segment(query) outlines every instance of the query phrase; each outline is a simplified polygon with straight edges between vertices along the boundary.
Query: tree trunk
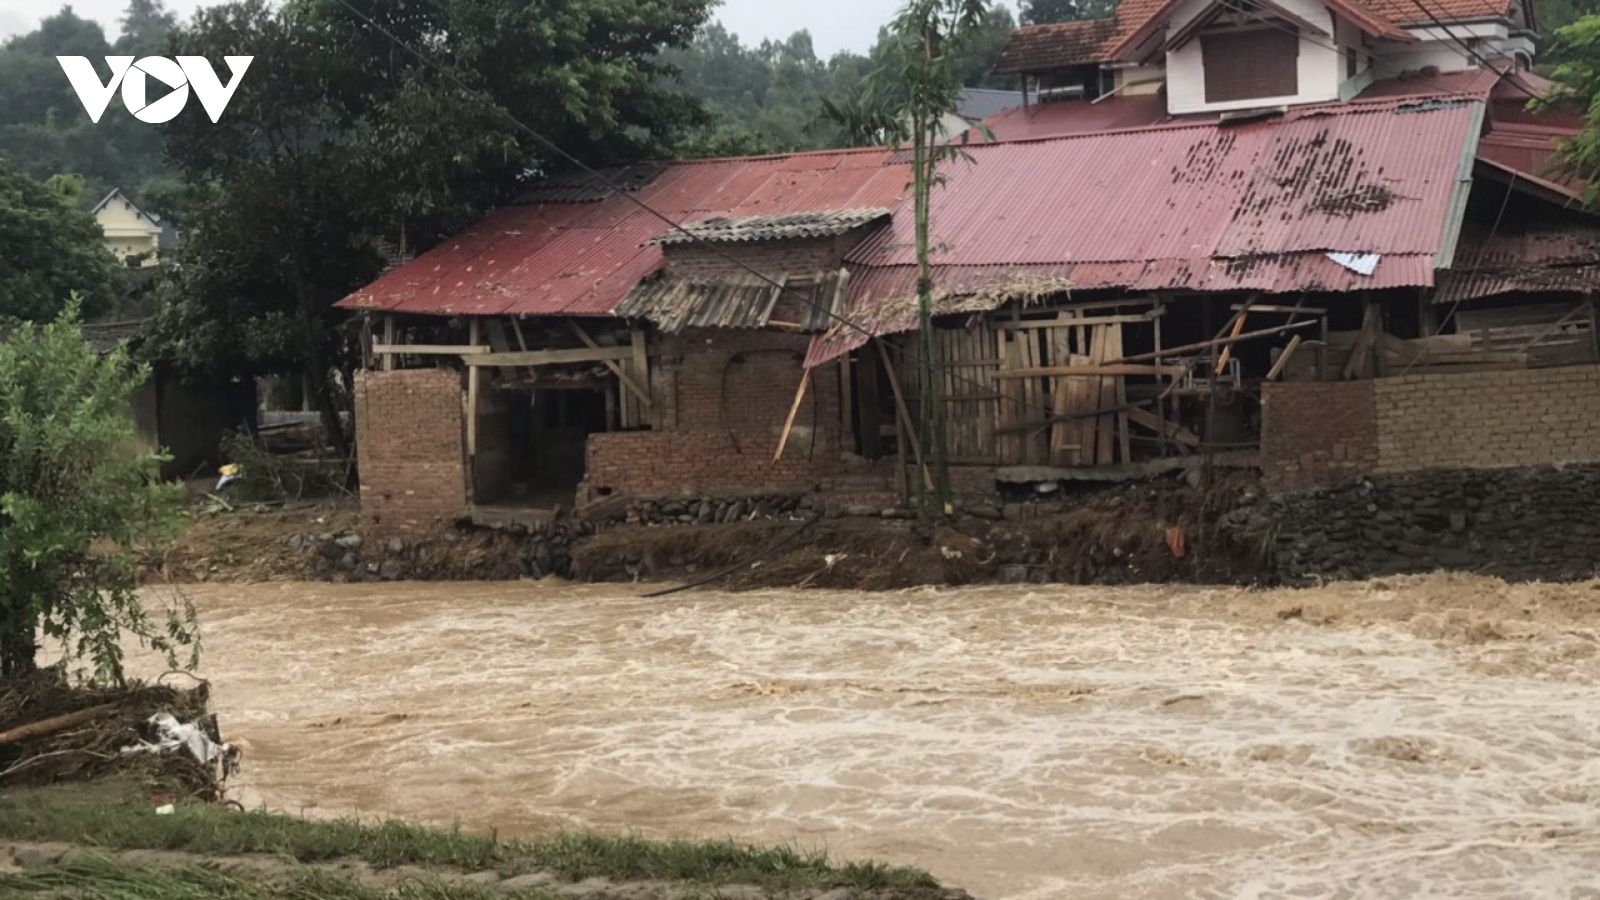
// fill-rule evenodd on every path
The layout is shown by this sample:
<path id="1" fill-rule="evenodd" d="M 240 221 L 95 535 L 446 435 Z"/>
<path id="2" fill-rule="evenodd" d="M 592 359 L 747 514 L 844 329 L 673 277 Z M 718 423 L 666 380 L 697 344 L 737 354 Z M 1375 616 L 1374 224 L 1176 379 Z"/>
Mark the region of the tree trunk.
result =
<path id="1" fill-rule="evenodd" d="M 329 371 L 323 367 L 320 371 L 314 370 L 307 373 L 314 405 L 318 413 L 324 432 L 339 458 L 350 459 L 350 445 L 329 382 Z M 313 363 L 322 356 L 321 351 L 313 351 Z"/>
<path id="2" fill-rule="evenodd" d="M 35 626 L 32 621 L 19 622 L 9 617 L 0 622 L 0 678 L 15 678 L 33 673 L 36 669 L 37 648 Z"/>

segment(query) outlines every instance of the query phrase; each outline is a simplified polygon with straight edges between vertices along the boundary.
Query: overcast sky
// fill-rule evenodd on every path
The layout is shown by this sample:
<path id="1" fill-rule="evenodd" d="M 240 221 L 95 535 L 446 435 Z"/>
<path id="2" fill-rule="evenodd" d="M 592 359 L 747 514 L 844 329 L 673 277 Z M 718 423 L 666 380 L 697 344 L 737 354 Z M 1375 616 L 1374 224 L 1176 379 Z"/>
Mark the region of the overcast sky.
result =
<path id="1" fill-rule="evenodd" d="M 888 21 L 904 0 L 725 0 L 715 15 L 747 44 L 758 43 L 764 38 L 783 38 L 802 28 L 811 30 L 818 56 L 825 58 L 841 50 L 865 51 L 872 45 L 880 26 Z M 0 36 L 32 30 L 40 18 L 54 13 L 63 4 L 58 0 L 0 0 Z M 117 19 L 127 0 L 75 0 L 70 4 L 79 15 L 99 20 L 106 25 L 109 37 L 117 32 Z M 186 18 L 193 9 L 221 0 L 166 0 L 167 6 Z M 1015 0 L 1003 0 L 1015 11 Z"/>

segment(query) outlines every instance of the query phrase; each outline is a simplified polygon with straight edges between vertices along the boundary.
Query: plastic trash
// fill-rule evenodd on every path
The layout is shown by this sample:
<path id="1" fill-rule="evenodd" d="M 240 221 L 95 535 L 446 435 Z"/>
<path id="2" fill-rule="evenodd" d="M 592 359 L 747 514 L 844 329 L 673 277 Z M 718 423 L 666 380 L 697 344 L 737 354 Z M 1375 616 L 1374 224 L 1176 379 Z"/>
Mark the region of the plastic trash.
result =
<path id="1" fill-rule="evenodd" d="M 232 757 L 237 751 L 230 744 L 214 742 L 203 730 L 193 723 L 181 723 L 172 715 L 165 713 L 157 713 L 148 720 L 155 727 L 158 737 L 156 742 L 142 742 L 121 748 L 122 754 L 139 752 L 160 753 L 185 748 L 200 762 L 209 764 Z"/>

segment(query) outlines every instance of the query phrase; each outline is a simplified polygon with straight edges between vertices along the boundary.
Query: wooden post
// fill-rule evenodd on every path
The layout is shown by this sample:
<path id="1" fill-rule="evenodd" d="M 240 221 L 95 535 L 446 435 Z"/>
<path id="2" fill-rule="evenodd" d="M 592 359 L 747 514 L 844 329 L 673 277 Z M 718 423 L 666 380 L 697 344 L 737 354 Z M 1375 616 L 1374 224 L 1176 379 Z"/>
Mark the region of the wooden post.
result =
<path id="1" fill-rule="evenodd" d="M 478 415 L 480 385 L 482 368 L 472 365 L 468 370 L 467 423 L 467 470 L 469 503 L 475 503 L 477 496 L 476 469 L 476 454 L 479 428 Z M 469 345 L 478 346 L 480 338 L 480 324 L 477 316 L 469 319 Z"/>
<path id="2" fill-rule="evenodd" d="M 1587 296 L 1589 323 L 1591 334 L 1591 339 L 1595 350 L 1596 360 L 1600 362 L 1600 321 L 1597 321 L 1596 303 L 1593 293 Z"/>
<path id="3" fill-rule="evenodd" d="M 1279 377 L 1302 342 L 1301 336 L 1295 335 L 1272 366 L 1266 377 L 1266 381 L 1276 381 Z"/>
<path id="4" fill-rule="evenodd" d="M 639 389 L 636 396 L 640 414 L 639 419 L 644 419 L 645 410 L 649 410 L 652 424 L 654 420 L 654 401 L 649 372 L 647 340 L 644 327 L 641 325 L 633 329 L 630 336 L 633 354 L 631 362 L 633 379 Z"/>
<path id="5" fill-rule="evenodd" d="M 793 402 L 780 437 L 773 459 L 773 465 L 781 459 L 794 425 L 798 413 L 805 397 L 812 375 L 812 370 L 806 369 L 803 373 Z"/>
<path id="6" fill-rule="evenodd" d="M 839 367 L 840 391 L 840 450 L 848 450 L 851 445 L 849 437 L 853 431 L 854 411 L 854 402 L 850 352 L 841 355 Z"/>
<path id="7" fill-rule="evenodd" d="M 1424 288 L 1418 291 L 1419 309 L 1419 337 L 1426 338 L 1434 336 L 1438 334 L 1439 325 L 1432 301 L 1431 293 L 1428 289 Z"/>
<path id="8" fill-rule="evenodd" d="M 395 324 L 393 315 L 385 315 L 383 325 L 384 343 L 391 346 L 395 344 Z M 386 354 L 382 355 L 381 366 L 383 371 L 392 371 L 395 367 L 395 359 L 394 354 Z"/>
<path id="9" fill-rule="evenodd" d="M 922 450 L 915 427 L 902 393 L 898 378 L 891 363 L 881 338 L 875 339 L 880 356 L 883 361 L 900 420 L 900 428 L 904 430 L 906 441 L 911 447 L 917 467 L 923 476 L 925 488 L 930 490 L 934 487 L 931 474 L 927 469 L 923 459 Z"/>
<path id="10" fill-rule="evenodd" d="M 1163 458 L 1167 456 L 1168 446 L 1166 405 L 1167 401 L 1164 394 L 1157 398 L 1157 414 L 1159 427 L 1158 434 L 1158 455 Z M 1164 300 L 1158 298 L 1155 308 L 1162 313 L 1154 318 L 1154 348 L 1158 353 L 1162 351 L 1162 322 L 1164 318 L 1165 307 Z M 1175 380 L 1183 376 L 1174 376 Z"/>

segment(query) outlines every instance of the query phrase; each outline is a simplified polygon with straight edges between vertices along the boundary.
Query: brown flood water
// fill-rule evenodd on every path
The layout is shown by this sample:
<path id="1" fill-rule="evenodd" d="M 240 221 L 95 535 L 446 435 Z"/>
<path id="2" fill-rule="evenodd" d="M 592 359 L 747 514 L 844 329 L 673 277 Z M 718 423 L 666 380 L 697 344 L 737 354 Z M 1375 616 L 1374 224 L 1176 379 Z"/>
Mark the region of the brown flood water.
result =
<path id="1" fill-rule="evenodd" d="M 1185 588 L 985 588 L 881 594 L 778 592 L 637 599 L 630 588 L 520 584 L 343 586 L 303 584 L 191 588 L 205 627 L 205 662 L 226 736 L 246 746 L 243 799 L 292 812 L 394 816 L 534 836 L 566 828 L 782 843 L 918 866 L 985 899 L 1600 897 L 1599 585 L 1509 587 L 1488 579 L 1442 577 L 1265 593 Z"/>

